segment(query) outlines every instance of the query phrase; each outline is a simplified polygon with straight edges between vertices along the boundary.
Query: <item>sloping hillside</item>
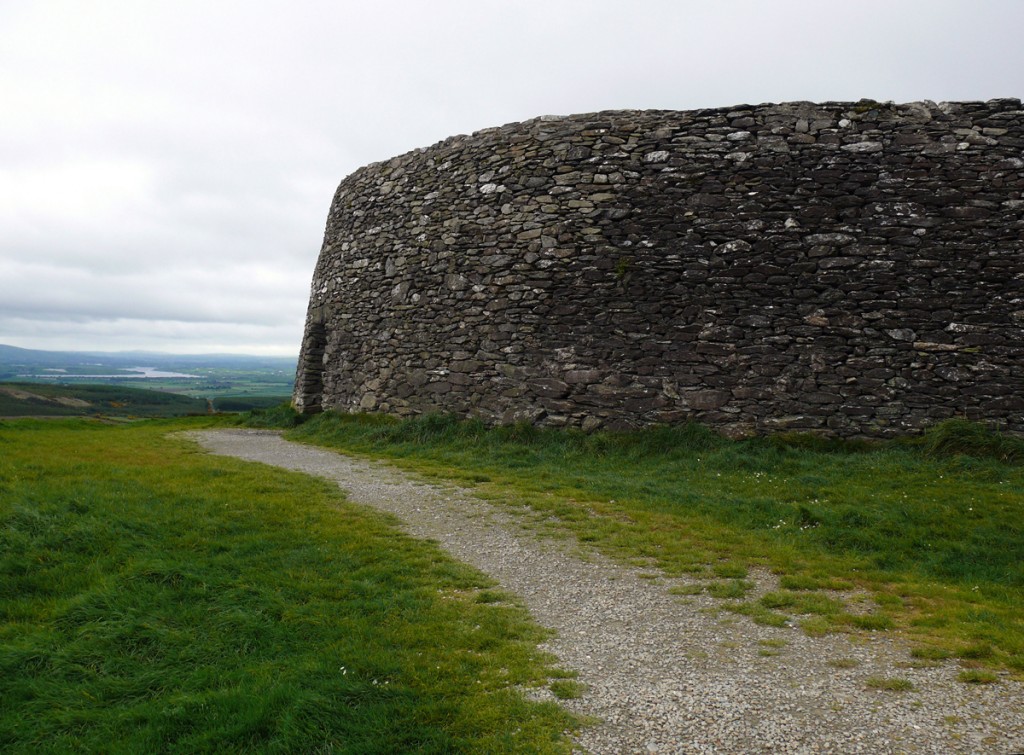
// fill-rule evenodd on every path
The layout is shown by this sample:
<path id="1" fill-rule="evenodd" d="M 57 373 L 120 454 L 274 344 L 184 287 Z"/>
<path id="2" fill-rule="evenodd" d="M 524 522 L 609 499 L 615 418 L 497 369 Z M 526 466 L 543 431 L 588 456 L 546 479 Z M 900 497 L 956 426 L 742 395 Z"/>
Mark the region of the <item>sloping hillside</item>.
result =
<path id="1" fill-rule="evenodd" d="M 45 416 L 84 416 L 101 415 L 149 417 L 160 416 L 178 416 L 207 412 L 208 401 L 170 393 L 120 386 L 92 385 L 73 386 L 32 383 L 0 383 L 0 417 Z"/>

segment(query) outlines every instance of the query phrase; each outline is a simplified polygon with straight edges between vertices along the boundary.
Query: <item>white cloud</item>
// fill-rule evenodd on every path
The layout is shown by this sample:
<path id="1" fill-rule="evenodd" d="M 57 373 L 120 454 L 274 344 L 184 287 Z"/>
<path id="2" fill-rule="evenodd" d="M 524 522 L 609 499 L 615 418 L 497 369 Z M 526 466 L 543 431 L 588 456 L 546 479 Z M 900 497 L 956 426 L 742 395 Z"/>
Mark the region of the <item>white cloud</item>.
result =
<path id="1" fill-rule="evenodd" d="M 0 330 L 0 343 L 43 348 L 160 348 L 173 351 L 223 350 L 294 354 L 298 349 L 308 289 L 330 200 L 338 181 L 359 166 L 466 132 L 542 114 L 621 108 L 680 109 L 799 99 L 980 99 L 1023 94 L 1024 50 L 1017 38 L 1024 25 L 1024 2 L 1001 0 L 965 4 L 942 0 L 870 0 L 839 6 L 806 0 L 690 2 L 679 0 L 559 0 L 398 2 L 270 1 L 35 0 L 0 4 Z"/>
<path id="2" fill-rule="evenodd" d="M 271 356 L 293 356 L 295 351 L 282 348 L 282 344 L 289 344 L 296 325 L 292 320 L 269 326 L 246 323 L 191 323 L 174 320 L 100 319 L 87 318 L 68 321 L 8 317 L 0 315 L 0 331 L 15 334 L 4 343 L 23 348 L 39 348 L 55 350 L 100 351 L 145 350 L 178 353 L 240 353 Z"/>

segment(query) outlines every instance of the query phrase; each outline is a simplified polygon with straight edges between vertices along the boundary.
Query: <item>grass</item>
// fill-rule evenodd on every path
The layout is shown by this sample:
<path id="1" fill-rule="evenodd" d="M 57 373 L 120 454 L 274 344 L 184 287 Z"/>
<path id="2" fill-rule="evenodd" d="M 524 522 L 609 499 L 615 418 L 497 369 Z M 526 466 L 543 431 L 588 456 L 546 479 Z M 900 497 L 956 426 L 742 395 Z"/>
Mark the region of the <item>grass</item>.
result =
<path id="1" fill-rule="evenodd" d="M 759 603 L 766 608 L 779 610 L 784 609 L 795 614 L 814 614 L 830 616 L 840 614 L 844 608 L 842 602 L 819 593 L 801 593 L 786 591 L 768 592 L 760 598 Z"/>
<path id="2" fill-rule="evenodd" d="M 436 545 L 402 535 L 389 518 L 346 503 L 336 488 L 306 476 L 198 453 L 188 442 L 165 437 L 169 430 L 208 422 L 150 422 L 113 426 L 85 420 L 0 422 L 0 750 L 6 753 L 89 752 L 570 752 L 564 733 L 578 724 L 556 704 L 528 701 L 520 689 L 551 684 L 554 694 L 571 695 L 571 686 L 536 645 L 547 636 L 515 601 L 480 574 L 446 556 Z"/>
<path id="3" fill-rule="evenodd" d="M 997 675 L 989 671 L 977 669 L 970 669 L 958 673 L 958 680 L 965 683 L 974 684 L 991 684 L 998 683 L 999 679 Z"/>
<path id="4" fill-rule="evenodd" d="M 694 584 L 690 584 L 674 586 L 669 588 L 669 593 L 673 595 L 686 596 L 699 595 L 705 592 L 707 585 L 696 583 Z"/>
<path id="5" fill-rule="evenodd" d="M 699 426 L 649 429 L 630 433 L 557 431 L 523 425 L 489 428 L 479 422 L 434 415 L 399 421 L 385 416 L 324 413 L 309 419 L 285 416 L 291 439 L 338 448 L 353 453 L 387 458 L 418 473 L 474 484 L 480 496 L 532 508 L 539 523 L 575 533 L 579 539 L 625 561 L 657 568 L 668 575 L 741 580 L 752 567 L 774 571 L 789 605 L 739 608 L 761 622 L 785 623 L 805 613 L 811 616 L 798 622 L 812 632 L 900 630 L 919 643 L 952 649 L 981 643 L 994 648 L 986 663 L 1016 668 L 1024 662 L 1024 618 L 1017 608 L 1024 600 L 1024 442 L 959 421 L 946 422 L 920 437 L 893 442 L 845 442 L 802 435 L 729 441 Z M 735 583 L 725 581 L 704 589 L 740 598 Z M 874 601 L 874 607 L 853 606 L 864 593 Z"/>
<path id="6" fill-rule="evenodd" d="M 215 411 L 224 412 L 247 412 L 269 410 L 280 407 L 287 397 L 278 395 L 274 396 L 250 395 L 233 395 L 229 396 L 218 396 L 212 399 Z"/>
<path id="7" fill-rule="evenodd" d="M 559 679 L 550 683 L 549 688 L 556 698 L 561 699 L 578 699 L 582 697 L 585 690 L 585 685 L 572 679 Z"/>
<path id="8" fill-rule="evenodd" d="M 901 678 L 877 677 L 869 677 L 866 681 L 866 686 L 870 689 L 898 692 L 903 692 L 915 690 L 913 683 L 909 680 Z"/>
<path id="9" fill-rule="evenodd" d="M 718 577 L 725 578 L 742 579 L 746 577 L 748 571 L 746 567 L 740 564 L 732 563 L 716 564 L 712 567 L 713 574 Z"/>
<path id="10" fill-rule="evenodd" d="M 732 580 L 713 582 L 708 585 L 706 590 L 708 594 L 713 597 L 725 599 L 728 598 L 743 598 L 749 591 L 753 589 L 754 584 L 746 580 L 736 579 Z"/>
<path id="11" fill-rule="evenodd" d="M 162 391 L 118 385 L 89 384 L 73 385 L 21 382 L 0 382 L 0 417 L 45 416 L 118 416 L 151 417 L 181 416 L 189 414 L 205 414 L 208 408 L 206 400 Z"/>
<path id="12" fill-rule="evenodd" d="M 942 661 L 953 657 L 954 653 L 944 648 L 920 646 L 912 649 L 910 654 L 912 658 L 929 661 Z"/>
<path id="13" fill-rule="evenodd" d="M 977 643 L 958 649 L 955 654 L 958 658 L 973 660 L 984 660 L 992 657 L 994 653 L 993 647 L 986 643 Z"/>
<path id="14" fill-rule="evenodd" d="M 726 604 L 724 608 L 730 612 L 748 616 L 754 623 L 765 626 L 777 627 L 779 628 L 789 626 L 791 620 L 787 615 L 767 609 L 758 603 L 744 602 L 735 602 Z"/>
<path id="15" fill-rule="evenodd" d="M 845 591 L 854 588 L 851 582 L 825 577 L 801 574 L 797 575 L 782 575 L 780 579 L 780 587 L 789 590 L 822 590 Z"/>
<path id="16" fill-rule="evenodd" d="M 763 639 L 758 641 L 759 648 L 758 655 L 764 657 L 772 657 L 782 655 L 782 649 L 789 643 L 785 640 L 777 639 Z"/>

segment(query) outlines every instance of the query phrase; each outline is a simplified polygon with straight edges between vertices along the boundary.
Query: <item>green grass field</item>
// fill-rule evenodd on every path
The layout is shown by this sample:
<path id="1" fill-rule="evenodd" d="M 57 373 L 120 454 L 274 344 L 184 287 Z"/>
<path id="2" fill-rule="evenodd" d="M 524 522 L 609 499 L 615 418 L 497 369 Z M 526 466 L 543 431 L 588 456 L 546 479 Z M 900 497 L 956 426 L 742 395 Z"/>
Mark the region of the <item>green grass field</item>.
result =
<path id="1" fill-rule="evenodd" d="M 542 523 L 553 516 L 579 539 L 627 561 L 698 579 L 689 590 L 723 598 L 723 607 L 767 624 L 800 623 L 808 633 L 895 630 L 911 639 L 921 652 L 959 658 L 964 665 L 991 665 L 1024 671 L 1024 457 L 1024 443 L 964 422 L 949 422 L 918 438 L 889 443 L 841 442 L 798 436 L 729 441 L 698 426 L 588 435 L 520 426 L 488 429 L 478 422 L 434 416 L 401 421 L 379 416 L 322 414 L 288 431 L 291 438 L 385 458 L 422 473 L 463 480 L 489 498 L 533 507 Z M 777 574 L 781 588 L 756 600 L 748 600 L 750 568 L 765 568 Z M 254 414 L 253 423 L 294 425 L 299 419 L 282 408 Z"/>
<path id="2" fill-rule="evenodd" d="M 265 396 L 234 395 L 230 396 L 219 396 L 213 399 L 214 410 L 220 412 L 247 412 L 257 409 L 266 409 L 281 405 L 290 399 L 286 396 Z"/>
<path id="3" fill-rule="evenodd" d="M 580 724 L 555 704 L 528 702 L 523 687 L 547 686 L 557 697 L 578 695 L 578 685 L 536 648 L 545 635 L 515 599 L 428 543 L 403 536 L 389 518 L 348 504 L 335 487 L 301 475 L 204 454 L 174 431 L 239 422 L 222 416 L 109 425 L 86 419 L 0 421 L 0 751 L 17 753 L 110 752 L 570 752 L 565 733 Z M 706 593 L 723 609 L 769 625 L 797 624 L 810 634 L 888 632 L 909 640 L 908 666 L 956 661 L 963 684 L 999 682 L 994 670 L 1024 671 L 1024 443 L 966 423 L 947 423 L 916 439 L 874 444 L 828 441 L 801 435 L 731 442 L 697 426 L 593 435 L 520 426 L 497 428 L 435 416 L 402 421 L 377 416 L 323 414 L 305 422 L 284 406 L 253 411 L 246 423 L 289 428 L 288 437 L 392 460 L 417 473 L 459 481 L 497 503 L 532 507 L 533 527 L 584 542 L 653 573 L 688 577 L 678 596 Z M 779 587 L 754 599 L 750 589 L 762 569 L 775 573 Z"/>
<path id="4" fill-rule="evenodd" d="M 142 752 L 396 753 L 569 752 L 564 732 L 577 725 L 558 705 L 526 701 L 519 687 L 563 684 L 565 676 L 536 647 L 545 636 L 515 599 L 494 590 L 489 579 L 449 558 L 433 544 L 404 537 L 389 518 L 346 503 L 337 488 L 301 475 L 203 454 L 169 431 L 216 422 L 202 419 L 109 425 L 87 420 L 0 421 L 0 751 L 5 753 Z"/>

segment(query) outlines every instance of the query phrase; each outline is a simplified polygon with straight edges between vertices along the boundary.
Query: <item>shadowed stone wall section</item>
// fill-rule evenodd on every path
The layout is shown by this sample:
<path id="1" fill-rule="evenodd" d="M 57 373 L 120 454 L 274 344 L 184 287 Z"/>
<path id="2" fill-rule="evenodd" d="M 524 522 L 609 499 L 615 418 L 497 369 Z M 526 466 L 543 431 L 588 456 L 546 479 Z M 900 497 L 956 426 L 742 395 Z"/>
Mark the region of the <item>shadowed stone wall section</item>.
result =
<path id="1" fill-rule="evenodd" d="M 794 103 L 689 111 L 619 111 L 537 119 L 459 136 L 359 170 L 343 180 L 335 194 L 314 279 L 294 403 L 302 410 L 381 411 L 401 415 L 440 411 L 497 421 L 614 428 L 695 420 L 735 435 L 792 429 L 881 437 L 915 430 L 952 415 L 996 422 L 1010 431 L 1024 432 L 1024 118 L 1019 99 L 954 103 Z"/>

